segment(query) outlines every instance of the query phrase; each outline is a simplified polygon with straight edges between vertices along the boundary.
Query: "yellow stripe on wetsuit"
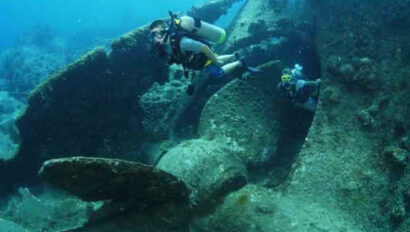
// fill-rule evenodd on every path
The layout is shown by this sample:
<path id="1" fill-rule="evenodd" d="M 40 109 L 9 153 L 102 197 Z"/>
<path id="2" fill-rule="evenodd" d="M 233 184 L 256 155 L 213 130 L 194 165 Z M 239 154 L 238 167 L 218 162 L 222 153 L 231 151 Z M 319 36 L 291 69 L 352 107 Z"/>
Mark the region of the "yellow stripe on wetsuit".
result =
<path id="1" fill-rule="evenodd" d="M 212 64 L 212 60 L 208 59 L 204 66 L 204 68 L 205 68 L 211 64 Z"/>

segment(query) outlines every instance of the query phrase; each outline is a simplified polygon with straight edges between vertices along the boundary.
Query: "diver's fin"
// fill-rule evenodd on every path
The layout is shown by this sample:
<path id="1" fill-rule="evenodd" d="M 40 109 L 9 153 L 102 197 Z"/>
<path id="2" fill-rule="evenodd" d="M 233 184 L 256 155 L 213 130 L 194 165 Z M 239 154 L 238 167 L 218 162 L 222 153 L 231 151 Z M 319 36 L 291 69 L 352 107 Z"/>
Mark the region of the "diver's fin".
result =
<path id="1" fill-rule="evenodd" d="M 248 66 L 246 67 L 248 72 L 253 73 L 261 73 L 262 72 L 259 68 L 255 67 Z"/>
<path id="2" fill-rule="evenodd" d="M 242 65 L 246 71 L 247 71 L 251 73 L 258 73 L 262 72 L 259 68 L 255 67 L 249 66 L 246 61 L 242 58 L 243 59 L 239 59 L 242 64 Z"/>

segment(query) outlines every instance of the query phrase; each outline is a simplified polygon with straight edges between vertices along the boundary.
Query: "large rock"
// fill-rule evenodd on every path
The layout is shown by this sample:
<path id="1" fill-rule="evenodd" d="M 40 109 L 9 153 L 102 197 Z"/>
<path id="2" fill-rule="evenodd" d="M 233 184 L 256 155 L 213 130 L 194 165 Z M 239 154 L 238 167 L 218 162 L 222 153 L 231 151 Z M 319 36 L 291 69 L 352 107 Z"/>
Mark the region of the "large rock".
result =
<path id="1" fill-rule="evenodd" d="M 281 65 L 277 62 L 271 62 L 261 67 L 263 73 L 236 80 L 231 82 L 218 91 L 206 104 L 202 112 L 199 127 L 199 134 L 207 138 L 222 140 L 238 153 L 239 156 L 247 166 L 253 167 L 260 166 L 271 159 L 277 146 L 280 131 L 275 103 L 277 96 L 275 92 L 281 70 Z"/>
<path id="2" fill-rule="evenodd" d="M 67 158 L 51 160 L 45 162 L 40 171 L 40 176 L 46 181 L 50 183 L 54 186 L 65 190 L 87 201 L 108 200 L 113 200 L 119 202 L 131 202 L 143 206 L 152 206 L 173 203 L 187 205 L 188 201 L 188 190 L 184 183 L 167 173 L 156 169 L 150 166 L 139 163 L 113 159 L 74 157 L 72 158 Z"/>
<path id="3" fill-rule="evenodd" d="M 238 157 L 236 152 L 230 149 L 223 144 L 216 141 L 209 141 L 201 139 L 196 139 L 183 142 L 167 152 L 159 162 L 157 168 L 167 171 L 171 173 L 184 181 L 191 190 L 191 197 L 192 204 L 200 210 L 203 210 L 221 199 L 226 194 L 243 186 L 247 183 L 247 173 L 246 168 Z"/>

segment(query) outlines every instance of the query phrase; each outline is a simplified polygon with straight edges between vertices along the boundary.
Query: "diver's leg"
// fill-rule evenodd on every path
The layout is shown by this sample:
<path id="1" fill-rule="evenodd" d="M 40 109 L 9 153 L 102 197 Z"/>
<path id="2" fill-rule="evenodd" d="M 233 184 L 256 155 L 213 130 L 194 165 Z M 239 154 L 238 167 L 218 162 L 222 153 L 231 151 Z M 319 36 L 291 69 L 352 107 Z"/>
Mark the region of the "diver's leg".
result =
<path id="1" fill-rule="evenodd" d="M 243 66 L 242 62 L 240 61 L 234 61 L 236 62 L 229 63 L 221 67 L 224 72 L 224 74 L 228 74 L 232 72 L 234 70 L 238 68 Z"/>
<path id="2" fill-rule="evenodd" d="M 232 62 L 236 60 L 236 58 L 234 54 L 230 54 L 228 55 L 222 55 L 218 56 L 218 60 L 219 59 L 225 63 L 228 62 Z"/>

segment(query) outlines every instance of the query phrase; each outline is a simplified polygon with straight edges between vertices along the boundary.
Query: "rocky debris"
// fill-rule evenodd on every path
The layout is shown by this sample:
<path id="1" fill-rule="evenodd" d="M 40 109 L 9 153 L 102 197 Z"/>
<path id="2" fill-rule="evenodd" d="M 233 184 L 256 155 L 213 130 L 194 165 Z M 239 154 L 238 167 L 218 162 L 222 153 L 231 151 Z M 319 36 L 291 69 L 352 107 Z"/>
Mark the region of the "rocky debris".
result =
<path id="1" fill-rule="evenodd" d="M 3 91 L 1 92 L 0 93 L 0 133 L 2 132 L 6 135 L 8 135 L 13 143 L 18 143 L 20 139 L 18 130 L 15 124 L 15 119 L 18 115 L 22 109 L 24 109 L 25 104 L 9 94 L 8 92 Z"/>
<path id="2" fill-rule="evenodd" d="M 334 86 L 327 86 L 321 91 L 321 95 L 325 102 L 321 103 L 328 107 L 332 107 L 333 106 L 341 103 L 343 99 L 343 96 L 339 88 L 337 88 Z"/>
<path id="3" fill-rule="evenodd" d="M 278 83 L 281 70 L 279 63 L 271 62 L 261 67 L 262 73 L 230 82 L 209 99 L 202 112 L 199 125 L 199 134 L 205 138 L 224 141 L 231 149 L 237 152 L 239 156 L 248 167 L 257 167 L 262 165 L 270 159 L 270 152 L 267 152 L 271 146 L 276 148 L 279 136 L 279 127 L 277 114 L 275 106 L 276 86 Z"/>
<path id="4" fill-rule="evenodd" d="M 249 25 L 248 29 L 248 33 L 252 35 L 256 35 L 265 32 L 266 28 L 266 22 L 264 20 L 260 19 L 255 22 L 253 22 Z"/>
<path id="5" fill-rule="evenodd" d="M 330 73 L 339 79 L 344 84 L 351 89 L 368 90 L 376 91 L 380 83 L 379 77 L 380 73 L 372 66 L 372 61 L 369 57 L 364 57 L 360 58 L 356 57 L 349 59 L 339 56 L 334 56 L 334 55 L 327 58 L 323 58 L 326 60 L 323 62 L 326 67 L 325 69 Z"/>
<path id="6" fill-rule="evenodd" d="M 384 157 L 384 161 L 383 165 L 387 166 L 390 172 L 391 182 L 389 188 L 390 194 L 385 196 L 385 197 L 381 202 L 383 209 L 388 212 L 389 218 L 393 228 L 399 230 L 406 231 L 410 227 L 408 222 L 410 216 L 408 211 L 410 203 L 410 174 L 410 151 L 402 148 L 397 145 L 391 145 L 386 147 L 385 146 L 383 153 Z"/>
<path id="7" fill-rule="evenodd" d="M 364 109 L 359 111 L 356 116 L 360 123 L 364 128 L 372 129 L 376 127 L 376 119 L 375 121 L 374 116 L 371 112 L 371 111 Z"/>
<path id="8" fill-rule="evenodd" d="M 18 147 L 18 145 L 14 143 L 9 135 L 1 131 L 0 132 L 0 159 L 8 160 L 13 158 L 17 151 Z"/>
<path id="9" fill-rule="evenodd" d="M 0 159 L 4 159 L 8 160 L 13 158 L 17 154 L 18 144 L 20 140 L 19 132 L 15 124 L 15 119 L 21 109 L 22 111 L 24 104 L 15 98 L 11 96 L 8 92 L 0 91 Z"/>
<path id="10" fill-rule="evenodd" d="M 184 181 L 190 189 L 191 193 L 190 197 L 192 205 L 199 211 L 204 211 L 216 203 L 229 192 L 239 189 L 247 183 L 247 173 L 246 168 L 238 157 L 236 152 L 218 141 L 209 141 L 200 139 L 186 141 L 169 150 L 158 163 L 157 168 L 169 172 Z"/>
<path id="11" fill-rule="evenodd" d="M 391 146 L 389 146 L 385 148 L 384 152 L 383 152 L 387 161 L 388 162 L 393 165 L 393 169 L 402 169 L 406 167 L 410 162 L 410 152 L 403 149 L 399 147 Z"/>
<path id="12" fill-rule="evenodd" d="M 410 150 L 410 138 L 407 136 L 401 138 L 400 143 L 401 147 L 404 149 Z"/>
<path id="13" fill-rule="evenodd" d="M 381 205 L 389 218 L 391 224 L 394 229 L 401 231 L 406 231 L 410 228 L 409 219 L 410 215 L 409 214 L 408 209 L 410 202 L 410 191 L 409 193 L 410 185 L 410 179 L 409 170 L 410 166 L 408 164 L 408 153 L 407 155 L 407 165 L 403 167 L 403 163 L 397 164 L 393 164 L 391 167 L 391 172 L 395 175 L 391 178 L 395 180 L 393 180 L 390 186 L 390 194 L 386 196 L 381 202 Z M 400 160 L 402 158 L 398 157 Z"/>
<path id="14" fill-rule="evenodd" d="M 0 60 L 0 71 L 1 75 L 5 80 L 5 87 L 9 90 L 17 93 L 22 92 L 26 94 L 31 91 L 34 87 L 50 75 L 57 71 L 65 65 L 67 56 L 66 51 L 61 51 L 63 45 L 57 46 L 48 50 L 32 42 L 26 43 L 22 43 L 4 51 L 1 55 Z M 55 40 L 44 39 L 43 42 L 49 43 Z"/>
<path id="15" fill-rule="evenodd" d="M 27 230 L 19 225 L 18 225 L 13 222 L 0 218 L 0 227 L 2 231 L 3 232 L 31 232 Z"/>
<path id="16" fill-rule="evenodd" d="M 131 204 L 135 204 L 140 207 L 148 207 L 172 203 L 184 205 L 188 204 L 188 190 L 184 183 L 167 173 L 156 169 L 150 166 L 139 163 L 112 159 L 78 157 L 50 160 L 44 163 L 40 171 L 40 176 L 47 182 L 58 188 L 65 190 L 87 201 L 110 200 L 118 202 L 128 202 Z"/>
<path id="17" fill-rule="evenodd" d="M 5 115 L 10 115 L 14 113 L 23 107 L 23 103 L 9 94 L 8 92 L 4 91 L 0 91 L 0 116 L 2 117 Z"/>
<path id="18" fill-rule="evenodd" d="M 293 231 L 297 232 L 314 231 L 348 231 L 357 232 L 362 231 L 355 226 L 342 212 L 334 209 L 328 209 L 322 205 L 289 196 L 283 196 L 278 192 L 255 185 L 248 185 L 243 188 L 227 196 L 224 201 L 211 215 L 195 219 L 192 228 L 196 232 L 220 231 L 231 232 L 251 232 L 255 231 L 264 232 L 276 231 L 281 232 Z"/>
<path id="19" fill-rule="evenodd" d="M 79 199 L 55 190 L 48 189 L 47 191 L 43 191 L 39 194 L 35 195 L 27 188 L 20 188 L 17 193 L 8 200 L 0 210 L 0 216 L 8 220 L 15 222 L 29 230 L 35 232 L 52 232 L 59 231 L 71 228 L 76 228 L 86 223 L 92 207 L 89 203 L 84 202 Z M 0 222 L 0 227 L 3 231 L 4 227 L 2 227 Z"/>

